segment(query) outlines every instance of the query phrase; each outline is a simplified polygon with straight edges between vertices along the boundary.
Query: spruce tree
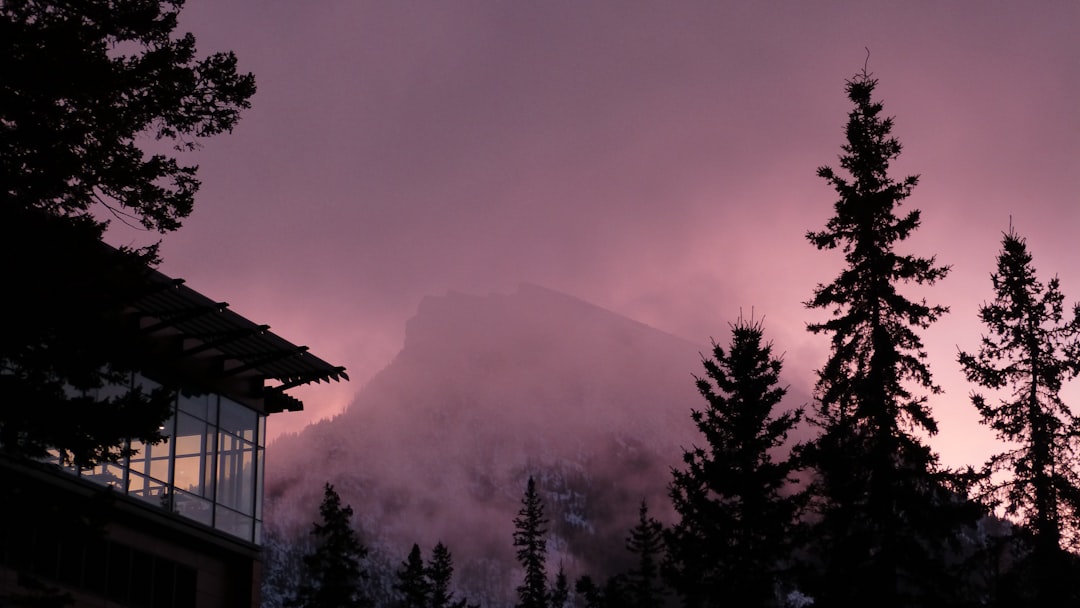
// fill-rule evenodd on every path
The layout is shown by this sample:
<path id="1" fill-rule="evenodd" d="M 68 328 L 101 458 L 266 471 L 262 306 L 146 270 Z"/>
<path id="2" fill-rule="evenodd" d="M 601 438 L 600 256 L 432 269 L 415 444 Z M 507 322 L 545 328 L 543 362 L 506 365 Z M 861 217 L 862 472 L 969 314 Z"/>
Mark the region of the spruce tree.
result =
<path id="1" fill-rule="evenodd" d="M 1063 295 L 1057 277 L 1044 284 L 1037 277 L 1026 242 L 1011 229 L 1004 234 L 996 271 L 991 276 L 995 298 L 979 308 L 979 317 L 990 333 L 983 336 L 978 354 L 960 352 L 959 359 L 968 380 L 993 391 L 1003 391 L 1010 394 L 996 402 L 979 393 L 972 393 L 972 401 L 985 423 L 1011 448 L 992 456 L 984 466 L 980 490 L 989 507 L 1003 506 L 1007 514 L 1017 518 L 1032 542 L 1030 559 L 1023 561 L 1016 591 L 1041 607 L 1063 599 L 1073 582 L 1065 580 L 1064 565 L 1070 561 L 1062 549 L 1063 538 L 1075 542 L 1080 522 L 1080 423 L 1060 397 L 1064 383 L 1080 374 L 1080 307 L 1074 308 L 1071 318 L 1066 319 Z M 1080 599 L 1075 591 L 1068 591 L 1075 605 Z"/>
<path id="2" fill-rule="evenodd" d="M 517 587 L 518 602 L 516 608 L 548 608 L 547 580 L 545 567 L 546 559 L 546 536 L 547 532 L 543 504 L 536 489 L 534 480 L 530 475 L 518 515 L 514 520 L 515 528 L 513 543 L 517 549 L 516 553 L 517 559 L 524 571 L 523 583 Z"/>
<path id="3" fill-rule="evenodd" d="M 922 438 L 938 432 L 925 393 L 940 393 L 932 378 L 918 330 L 924 330 L 948 309 L 907 298 L 897 288 L 905 284 L 932 285 L 945 276 L 949 267 L 936 264 L 935 258 L 900 254 L 895 249 L 920 226 L 919 210 L 899 211 L 919 180 L 915 175 L 896 181 L 889 174 L 889 165 L 901 152 L 901 143 L 891 135 L 893 119 L 882 115 L 883 105 L 871 98 L 878 81 L 864 70 L 846 83 L 847 96 L 854 105 L 848 119 L 840 165 L 849 176 L 842 176 L 827 166 L 817 171 L 838 193 L 834 215 L 823 230 L 806 234 L 817 249 L 842 251 L 846 266 L 831 283 L 816 286 L 808 308 L 829 310 L 830 320 L 809 324 L 809 331 L 831 336 L 831 354 L 817 376 L 813 422 L 821 433 L 802 453 L 817 472 L 813 490 L 820 517 L 815 533 L 817 555 L 825 567 L 814 591 L 817 606 L 875 605 L 879 606 L 932 605 L 941 603 L 951 583 L 944 578 L 944 541 L 952 538 L 959 521 L 968 515 L 947 490 L 948 476 Z"/>
<path id="4" fill-rule="evenodd" d="M 550 608 L 565 608 L 569 600 L 570 590 L 567 576 L 561 563 L 560 567 L 556 575 L 555 583 L 552 587 L 550 594 L 551 599 L 550 604 Z"/>
<path id="5" fill-rule="evenodd" d="M 455 600 L 451 588 L 453 571 L 452 556 L 449 550 L 442 542 L 438 542 L 434 548 L 426 572 L 430 587 L 430 608 L 465 608 L 466 600 Z"/>
<path id="6" fill-rule="evenodd" d="M 401 565 L 397 573 L 397 581 L 395 588 L 402 594 L 401 608 L 430 608 L 431 586 L 419 546 L 414 544 L 406 560 Z"/>
<path id="7" fill-rule="evenodd" d="M 649 516 L 647 504 L 643 499 L 639 508 L 639 522 L 631 531 L 626 541 L 626 547 L 636 558 L 635 566 L 627 574 L 627 590 L 630 600 L 630 608 L 657 608 L 663 605 L 664 591 L 660 575 L 660 568 L 664 553 L 663 528 L 660 522 Z"/>
<path id="8" fill-rule="evenodd" d="M 324 498 L 320 506 L 321 523 L 315 522 L 311 534 L 315 543 L 312 552 L 304 557 L 304 578 L 297 595 L 289 605 L 299 608 L 370 608 L 374 604 L 365 594 L 362 586 L 366 579 L 366 574 L 361 567 L 361 562 L 368 554 L 351 525 L 353 510 L 349 505 L 342 506 L 340 498 L 331 484 L 327 483 L 324 490 Z"/>
<path id="9" fill-rule="evenodd" d="M 705 440 L 705 447 L 695 446 L 684 454 L 685 469 L 674 469 L 670 495 L 679 519 L 667 534 L 668 557 L 664 569 L 686 607 L 712 606 L 731 601 L 732 605 L 773 606 L 782 564 L 788 556 L 788 542 L 801 499 L 785 491 L 790 484 L 794 466 L 790 459 L 778 459 L 774 453 L 803 415 L 801 410 L 774 412 L 787 390 L 777 385 L 782 362 L 772 354 L 772 344 L 763 341 L 763 324 L 739 318 L 731 327 L 732 335 L 729 351 L 713 342 L 713 359 L 703 359 L 707 378 L 696 377 L 696 386 L 709 405 L 703 410 L 693 410 L 691 416 Z"/>

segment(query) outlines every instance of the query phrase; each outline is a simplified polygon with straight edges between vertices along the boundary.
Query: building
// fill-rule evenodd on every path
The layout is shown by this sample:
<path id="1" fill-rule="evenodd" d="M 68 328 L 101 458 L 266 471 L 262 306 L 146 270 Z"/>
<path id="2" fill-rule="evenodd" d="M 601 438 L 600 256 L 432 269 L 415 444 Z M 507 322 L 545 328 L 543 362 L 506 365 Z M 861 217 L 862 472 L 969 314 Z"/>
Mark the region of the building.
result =
<path id="1" fill-rule="evenodd" d="M 0 484 L 6 490 L 7 514 L 0 522 L 0 594 L 67 595 L 74 606 L 180 608 L 245 607 L 258 605 L 266 416 L 303 408 L 287 391 L 312 382 L 347 380 L 344 368 L 330 364 L 242 316 L 166 275 L 152 271 L 145 274 L 136 298 L 124 304 L 119 326 L 126 327 L 121 343 L 136 352 L 140 365 L 125 386 L 111 386 L 100 390 L 125 392 L 134 386 L 149 388 L 161 385 L 177 390 L 171 413 L 161 429 L 167 440 L 156 445 L 130 444 L 138 453 L 117 463 L 82 469 L 64 465 L 56 458 L 42 462 L 0 458 Z"/>

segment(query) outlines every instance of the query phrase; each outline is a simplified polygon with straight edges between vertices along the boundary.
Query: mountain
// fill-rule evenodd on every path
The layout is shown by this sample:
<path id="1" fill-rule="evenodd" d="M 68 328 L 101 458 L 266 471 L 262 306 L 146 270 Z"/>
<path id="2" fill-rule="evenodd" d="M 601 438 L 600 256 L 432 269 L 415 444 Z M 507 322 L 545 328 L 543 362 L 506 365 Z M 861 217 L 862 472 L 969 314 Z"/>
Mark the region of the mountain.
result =
<path id="1" fill-rule="evenodd" d="M 549 572 L 553 575 L 561 563 L 572 578 L 586 573 L 602 577 L 626 567 L 625 538 L 637 519 L 638 503 L 644 498 L 659 519 L 670 519 L 666 490 L 671 468 L 681 462 L 682 447 L 701 442 L 689 418 L 690 409 L 704 406 L 691 377 L 701 369 L 700 354 L 705 348 L 564 294 L 533 285 L 522 285 L 515 294 L 478 296 L 455 293 L 424 299 L 407 326 L 404 348 L 390 364 L 363 387 L 345 412 L 271 444 L 266 472 L 267 526 L 274 535 L 302 538 L 315 517 L 324 482 L 330 481 L 357 514 L 365 542 L 386 559 L 385 571 L 396 569 L 415 541 L 427 555 L 438 540 L 453 551 L 456 577 L 464 595 L 496 604 L 511 595 L 516 583 L 512 527 L 528 477 L 535 476 L 550 521 Z"/>

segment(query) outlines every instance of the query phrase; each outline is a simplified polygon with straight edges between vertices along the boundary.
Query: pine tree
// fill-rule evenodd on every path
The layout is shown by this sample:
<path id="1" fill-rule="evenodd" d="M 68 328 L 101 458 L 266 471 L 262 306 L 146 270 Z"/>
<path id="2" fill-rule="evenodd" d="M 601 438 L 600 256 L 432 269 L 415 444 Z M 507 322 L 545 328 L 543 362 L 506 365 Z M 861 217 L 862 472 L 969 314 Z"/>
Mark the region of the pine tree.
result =
<path id="1" fill-rule="evenodd" d="M 419 546 L 414 544 L 405 562 L 402 563 L 397 573 L 397 583 L 395 587 L 403 596 L 400 608 L 429 608 L 432 589 L 428 578 L 428 574 L 424 564 Z"/>
<path id="2" fill-rule="evenodd" d="M 584 575 L 575 582 L 575 592 L 583 603 L 583 608 L 625 608 L 630 605 L 630 600 L 625 588 L 625 576 L 617 575 L 609 579 L 603 587 L 598 586 L 593 580 L 591 576 Z"/>
<path id="3" fill-rule="evenodd" d="M 660 522 L 649 516 L 646 501 L 642 500 L 639 509 L 639 522 L 631 531 L 626 541 L 626 548 L 637 558 L 635 566 L 626 576 L 631 608 L 657 608 L 663 605 L 664 590 L 660 576 L 660 566 L 664 553 L 663 528 Z"/>
<path id="4" fill-rule="evenodd" d="M 547 580 L 545 567 L 546 559 L 546 530 L 543 504 L 536 489 L 534 480 L 530 475 L 518 515 L 514 520 L 515 528 L 513 538 L 517 559 L 524 571 L 524 582 L 517 588 L 518 600 L 516 608 L 548 608 Z"/>
<path id="5" fill-rule="evenodd" d="M 350 524 L 354 512 L 349 505 L 342 506 L 340 498 L 331 484 L 326 483 L 324 493 L 324 498 L 320 506 L 321 523 L 315 523 L 311 532 L 314 542 L 313 551 L 304 557 L 305 576 L 298 593 L 290 605 L 299 608 L 368 608 L 374 605 L 361 588 L 367 576 L 361 568 L 361 562 L 368 553 Z"/>
<path id="6" fill-rule="evenodd" d="M 777 385 L 782 364 L 772 353 L 772 344 L 763 342 L 762 323 L 740 319 L 731 326 L 732 338 L 728 352 L 713 342 L 713 360 L 702 359 L 708 378 L 695 377 L 698 390 L 708 403 L 707 409 L 692 411 L 691 417 L 706 440 L 705 447 L 695 447 L 684 454 L 685 469 L 674 469 L 669 493 L 680 519 L 667 533 L 668 558 L 664 568 L 686 607 L 711 606 L 730 601 L 733 605 L 772 606 L 782 563 L 788 556 L 787 542 L 798 510 L 799 498 L 786 492 L 794 466 L 789 459 L 778 460 L 774 454 L 803 415 L 801 410 L 773 413 L 787 390 Z"/>
<path id="7" fill-rule="evenodd" d="M 568 580 L 564 569 L 561 564 L 550 593 L 551 600 L 550 605 L 551 608 L 565 608 L 569 600 L 570 590 Z"/>
<path id="8" fill-rule="evenodd" d="M 840 164 L 850 177 L 842 177 L 827 166 L 817 171 L 838 193 L 834 215 L 821 232 L 809 232 L 806 237 L 817 249 L 841 249 L 847 265 L 832 283 L 817 286 L 807 307 L 831 312 L 830 320 L 808 325 L 810 332 L 831 335 L 831 355 L 819 374 L 815 389 L 816 411 L 812 420 L 821 433 L 803 452 L 818 474 L 813 488 L 820 514 L 817 554 L 826 564 L 815 596 L 818 606 L 842 606 L 872 603 L 877 606 L 926 605 L 940 602 L 950 582 L 941 578 L 946 570 L 940 559 L 960 520 L 969 515 L 946 489 L 948 478 L 922 437 L 935 434 L 938 429 L 923 391 L 937 394 L 918 332 L 947 312 L 947 308 L 909 299 L 898 291 L 899 284 L 933 285 L 949 272 L 933 258 L 899 254 L 894 249 L 920 225 L 920 211 L 897 212 L 919 181 L 916 175 L 896 181 L 889 176 L 889 165 L 901 152 L 901 143 L 891 135 L 894 119 L 882 116 L 883 105 L 871 98 L 878 81 L 864 70 L 846 83 L 846 94 L 855 107 L 849 114 Z"/>
<path id="9" fill-rule="evenodd" d="M 971 399 L 983 419 L 1011 449 L 992 456 L 984 466 L 981 490 L 990 507 L 1003 506 L 1007 514 L 1017 517 L 1032 540 L 1032 556 L 1024 565 L 1027 572 L 1017 584 L 1029 590 L 1033 605 L 1047 606 L 1051 600 L 1061 600 L 1072 581 L 1065 581 L 1063 539 L 1076 540 L 1080 524 L 1080 423 L 1060 396 L 1064 382 L 1080 374 L 1080 307 L 1074 308 L 1071 319 L 1065 319 L 1064 300 L 1057 277 L 1044 284 L 1038 280 L 1027 245 L 1012 229 L 1004 235 L 996 271 L 991 276 L 995 299 L 979 308 L 979 317 L 990 333 L 983 336 L 978 354 L 961 352 L 958 357 L 968 380 L 993 391 L 1002 390 L 1012 393 L 996 403 L 975 392 Z M 1072 590 L 1073 603 L 1080 600 Z"/>
<path id="10" fill-rule="evenodd" d="M 430 587 L 430 608 L 465 608 L 466 600 L 455 600 L 451 588 L 453 570 L 452 557 L 449 549 L 440 541 L 433 550 L 431 559 L 426 569 L 427 577 Z"/>

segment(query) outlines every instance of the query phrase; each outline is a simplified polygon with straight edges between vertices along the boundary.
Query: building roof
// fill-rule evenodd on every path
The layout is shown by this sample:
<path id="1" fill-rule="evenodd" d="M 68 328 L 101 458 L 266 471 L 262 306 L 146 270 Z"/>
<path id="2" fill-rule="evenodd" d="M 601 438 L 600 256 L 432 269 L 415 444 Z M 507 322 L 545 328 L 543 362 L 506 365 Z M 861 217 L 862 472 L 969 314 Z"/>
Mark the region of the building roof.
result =
<path id="1" fill-rule="evenodd" d="M 156 270 L 149 273 L 145 292 L 129 304 L 129 312 L 139 317 L 139 329 L 145 336 L 163 332 L 179 333 L 184 342 L 180 355 L 185 358 L 215 356 L 222 360 L 221 375 L 234 376 L 251 372 L 278 383 L 263 387 L 267 413 L 301 410 L 303 406 L 300 401 L 283 393 L 288 389 L 315 382 L 349 380 L 344 367 L 333 365 L 310 353 L 307 346 L 298 346 L 271 332 L 268 325 L 260 325 L 229 309 L 227 302 L 217 302 L 186 286 L 182 279 L 173 279 Z"/>

